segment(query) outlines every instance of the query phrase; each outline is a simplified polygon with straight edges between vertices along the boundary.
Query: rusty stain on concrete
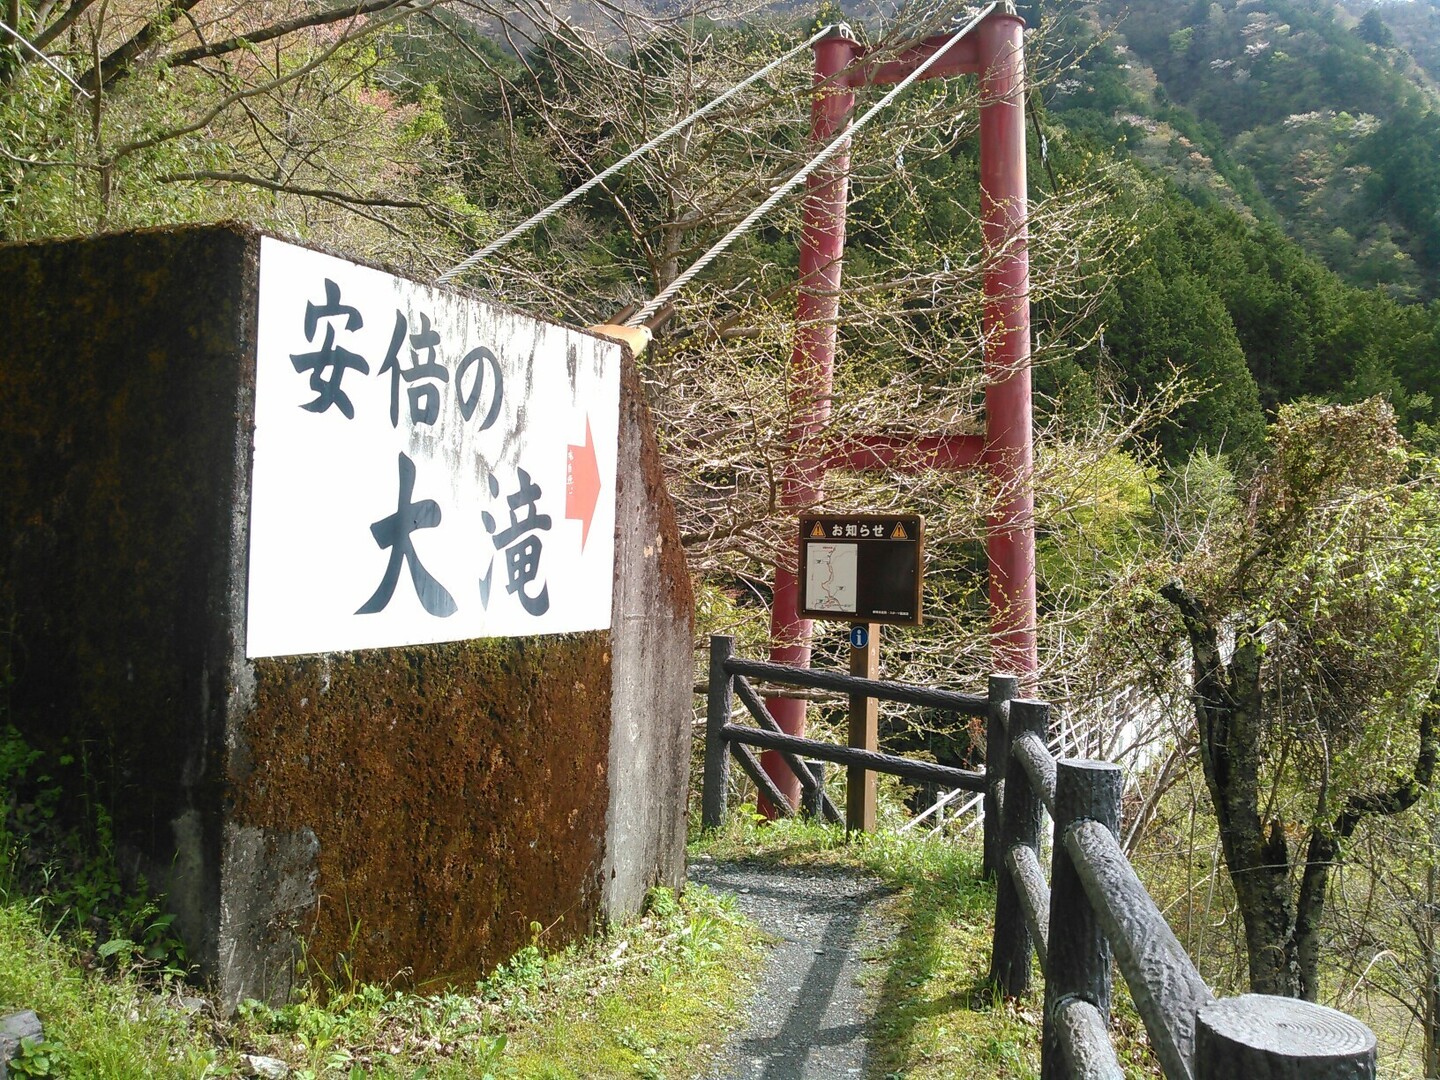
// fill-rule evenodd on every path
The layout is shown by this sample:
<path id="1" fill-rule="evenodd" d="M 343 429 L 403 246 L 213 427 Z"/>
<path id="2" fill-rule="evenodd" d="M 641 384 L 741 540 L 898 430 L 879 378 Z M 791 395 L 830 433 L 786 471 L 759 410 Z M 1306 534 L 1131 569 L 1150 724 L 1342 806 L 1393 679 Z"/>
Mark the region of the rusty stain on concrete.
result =
<path id="1" fill-rule="evenodd" d="M 546 943 L 559 945 L 594 928 L 606 815 L 610 680 L 605 633 L 538 638 L 488 641 L 256 662 L 256 704 L 244 721 L 247 772 L 229 777 L 236 795 L 235 820 L 248 827 L 283 831 L 302 821 L 316 833 L 319 898 L 298 930 L 312 963 L 331 971 L 348 952 L 361 979 L 421 985 L 471 979 L 529 942 L 531 921 L 552 928 Z"/>

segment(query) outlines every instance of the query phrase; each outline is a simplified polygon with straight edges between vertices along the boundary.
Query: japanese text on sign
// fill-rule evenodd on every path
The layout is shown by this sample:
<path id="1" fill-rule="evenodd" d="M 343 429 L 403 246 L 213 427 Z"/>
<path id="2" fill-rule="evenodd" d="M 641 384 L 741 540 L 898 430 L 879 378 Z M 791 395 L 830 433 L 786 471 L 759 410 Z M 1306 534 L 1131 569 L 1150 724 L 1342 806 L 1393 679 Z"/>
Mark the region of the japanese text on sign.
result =
<path id="1" fill-rule="evenodd" d="M 921 592 L 923 573 L 923 519 L 917 515 L 863 516 L 804 515 L 800 518 L 799 569 L 800 600 L 799 614 L 810 617 L 915 625 L 922 621 Z"/>
<path id="2" fill-rule="evenodd" d="M 247 638 L 247 656 L 270 656 L 605 628 L 610 625 L 620 345 L 268 238 L 261 239 Z"/>

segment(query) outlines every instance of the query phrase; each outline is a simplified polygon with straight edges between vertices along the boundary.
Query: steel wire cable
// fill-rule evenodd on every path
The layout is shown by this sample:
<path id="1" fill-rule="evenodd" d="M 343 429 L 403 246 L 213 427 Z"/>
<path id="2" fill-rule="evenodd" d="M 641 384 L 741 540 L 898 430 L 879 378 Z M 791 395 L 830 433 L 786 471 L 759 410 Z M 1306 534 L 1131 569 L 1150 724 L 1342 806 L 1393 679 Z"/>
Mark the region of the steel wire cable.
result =
<path id="1" fill-rule="evenodd" d="M 794 47 L 725 92 L 664 130 L 604 170 L 463 260 L 438 277 L 437 283 L 445 284 L 575 201 L 632 162 L 655 148 L 777 68 L 800 52 L 810 47 L 833 30 L 833 24 L 820 29 L 807 40 Z"/>
<path id="2" fill-rule="evenodd" d="M 988 5 L 869 109 L 783 184 L 651 300 L 642 306 L 625 321 L 624 325 L 634 327 L 642 325 L 738 238 L 751 230 L 761 217 L 838 152 L 854 135 L 910 85 L 919 78 L 984 19 L 1000 5 L 998 0 Z"/>

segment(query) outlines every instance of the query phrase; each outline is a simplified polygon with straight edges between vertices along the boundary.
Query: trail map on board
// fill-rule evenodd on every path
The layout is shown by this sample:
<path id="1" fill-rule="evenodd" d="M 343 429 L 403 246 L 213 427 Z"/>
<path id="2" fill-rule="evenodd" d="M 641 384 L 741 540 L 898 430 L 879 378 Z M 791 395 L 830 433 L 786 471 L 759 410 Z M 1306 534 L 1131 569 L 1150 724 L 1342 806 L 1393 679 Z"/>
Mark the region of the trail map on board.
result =
<path id="1" fill-rule="evenodd" d="M 923 620 L 922 607 L 924 521 L 920 515 L 911 514 L 800 515 L 797 613 L 803 617 L 919 626 Z"/>
<path id="2" fill-rule="evenodd" d="M 857 545 L 852 543 L 813 543 L 807 546 L 806 578 L 808 603 L 812 608 L 843 613 L 855 613 L 857 609 Z"/>

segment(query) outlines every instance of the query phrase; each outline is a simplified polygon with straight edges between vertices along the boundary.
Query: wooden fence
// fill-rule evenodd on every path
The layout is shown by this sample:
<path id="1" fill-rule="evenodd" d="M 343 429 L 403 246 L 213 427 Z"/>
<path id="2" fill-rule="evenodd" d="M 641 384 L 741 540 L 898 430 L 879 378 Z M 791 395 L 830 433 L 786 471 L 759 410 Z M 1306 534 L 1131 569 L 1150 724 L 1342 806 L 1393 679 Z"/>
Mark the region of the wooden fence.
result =
<path id="1" fill-rule="evenodd" d="M 802 802 L 818 804 L 827 821 L 840 822 L 842 817 L 803 758 L 808 758 L 978 792 L 986 791 L 987 774 L 867 750 L 825 743 L 784 733 L 749 680 L 754 679 L 777 685 L 825 690 L 935 708 L 981 718 L 992 714 L 990 698 L 919 686 L 750 660 L 733 655 L 733 638 L 717 634 L 711 638 L 704 773 L 702 796 L 702 825 L 707 828 L 719 826 L 725 816 L 731 756 L 737 761 L 759 790 L 783 817 L 797 812 L 761 768 L 752 747 L 778 751 L 802 784 Z M 754 727 L 730 723 L 736 696 L 759 725 Z M 1014 679 L 1003 682 L 1006 692 L 1014 694 Z"/>
<path id="2" fill-rule="evenodd" d="M 733 756 L 780 813 L 795 813 L 759 766 L 751 746 L 778 750 L 800 780 L 806 801 L 834 822 L 841 818 L 802 756 L 983 792 L 986 805 L 984 850 L 985 872 L 998 878 L 990 979 L 1007 996 L 1029 992 L 1034 955 L 1043 974 L 1042 1080 L 1119 1080 L 1123 1075 L 1108 1034 L 1113 969 L 1118 966 L 1168 1080 L 1359 1080 L 1376 1074 L 1376 1042 L 1369 1028 L 1351 1016 L 1312 1002 L 1253 994 L 1216 1000 L 1136 874 L 1118 841 L 1123 772 L 1115 763 L 1055 758 L 1047 746 L 1049 704 L 1019 697 L 1015 678 L 992 675 L 985 697 L 739 659 L 728 636 L 711 638 L 702 818 L 705 827 L 719 826 L 725 815 L 729 760 Z M 749 679 L 916 704 L 987 719 L 986 771 L 974 772 L 785 735 L 771 717 Z M 1045 811 L 1053 822 L 1048 883 L 1040 856 Z M 756 728 L 730 722 L 735 695 L 758 722 Z"/>

